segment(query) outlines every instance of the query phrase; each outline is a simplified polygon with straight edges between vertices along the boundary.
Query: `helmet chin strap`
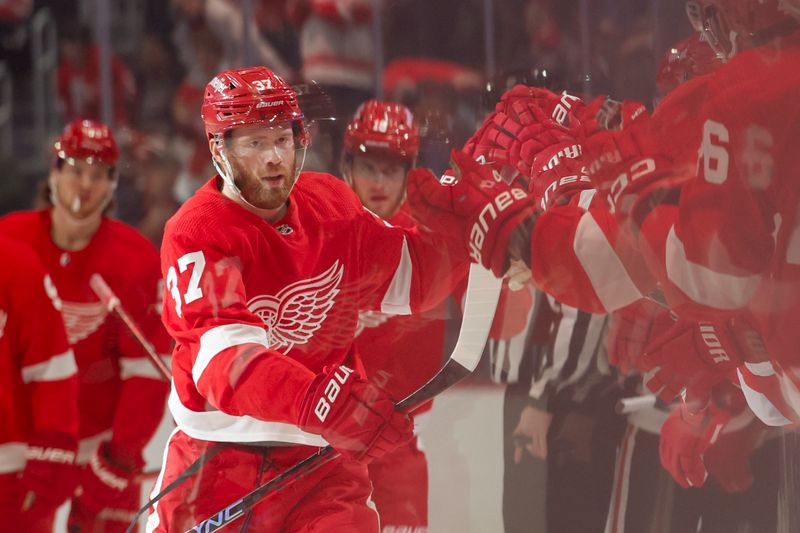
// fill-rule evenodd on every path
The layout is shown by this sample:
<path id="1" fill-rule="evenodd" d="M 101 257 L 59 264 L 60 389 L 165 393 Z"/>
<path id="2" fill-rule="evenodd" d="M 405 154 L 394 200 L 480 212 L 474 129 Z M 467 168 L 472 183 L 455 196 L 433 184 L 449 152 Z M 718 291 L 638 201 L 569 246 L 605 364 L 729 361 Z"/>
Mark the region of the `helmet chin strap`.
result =
<path id="1" fill-rule="evenodd" d="M 238 186 L 234 183 L 232 166 L 227 155 L 226 151 L 223 147 L 223 141 L 218 138 L 217 143 L 219 156 L 222 161 L 222 167 L 216 157 L 212 157 L 212 164 L 217 172 L 223 180 L 226 187 L 231 191 L 238 201 L 257 212 L 262 212 L 267 210 L 255 206 L 245 199 Z M 302 157 L 299 165 L 295 165 L 295 173 L 290 193 L 298 179 L 306 158 L 307 146 L 302 146 Z"/>

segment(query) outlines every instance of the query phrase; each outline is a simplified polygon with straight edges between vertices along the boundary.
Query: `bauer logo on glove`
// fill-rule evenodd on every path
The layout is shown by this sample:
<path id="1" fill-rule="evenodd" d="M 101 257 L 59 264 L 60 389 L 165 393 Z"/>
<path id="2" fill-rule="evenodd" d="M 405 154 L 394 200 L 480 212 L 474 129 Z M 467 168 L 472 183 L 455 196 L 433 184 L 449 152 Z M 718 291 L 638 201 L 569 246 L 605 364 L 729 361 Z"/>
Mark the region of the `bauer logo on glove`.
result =
<path id="1" fill-rule="evenodd" d="M 341 364 L 336 371 L 325 387 L 324 391 L 324 395 L 320 397 L 314 411 L 320 422 L 324 422 L 331 409 L 331 405 L 335 402 L 341 391 L 341 387 L 347 380 L 353 372 L 353 370 Z"/>

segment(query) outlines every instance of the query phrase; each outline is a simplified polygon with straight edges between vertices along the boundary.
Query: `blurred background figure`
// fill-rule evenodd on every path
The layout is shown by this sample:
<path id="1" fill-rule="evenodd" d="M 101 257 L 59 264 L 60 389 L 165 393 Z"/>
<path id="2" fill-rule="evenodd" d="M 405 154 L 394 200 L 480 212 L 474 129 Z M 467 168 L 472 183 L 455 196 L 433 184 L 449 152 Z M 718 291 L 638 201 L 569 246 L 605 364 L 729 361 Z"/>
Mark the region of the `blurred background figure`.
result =
<path id="1" fill-rule="evenodd" d="M 99 50 L 93 40 L 90 28 L 80 25 L 71 27 L 66 25 L 61 34 L 60 48 L 62 55 L 57 74 L 58 82 L 58 92 L 64 121 L 70 121 L 79 117 L 100 120 L 100 75 Z M 119 57 L 113 56 L 111 60 L 111 74 L 113 90 L 113 118 L 120 126 L 129 124 L 132 118 L 131 108 L 136 96 L 135 79 Z"/>
<path id="2" fill-rule="evenodd" d="M 138 478 L 144 467 L 143 449 L 153 436 L 165 413 L 168 383 L 154 368 L 141 344 L 93 290 L 92 276 L 101 276 L 118 296 L 124 309 L 131 315 L 158 354 L 168 353 L 170 341 L 160 321 L 161 291 L 159 260 L 154 246 L 132 228 L 105 215 L 117 186 L 118 146 L 109 129 L 101 123 L 89 120 L 75 120 L 67 125 L 54 145 L 50 173 L 42 193 L 46 208 L 16 212 L 0 218 L 0 232 L 31 245 L 50 273 L 59 300 L 69 342 L 75 354 L 79 386 L 78 395 L 80 411 L 79 440 L 75 460 L 80 467 L 75 495 L 71 502 L 69 525 L 71 531 L 125 531 L 139 506 L 141 485 Z M 56 397 L 47 400 L 59 404 L 64 400 Z"/>

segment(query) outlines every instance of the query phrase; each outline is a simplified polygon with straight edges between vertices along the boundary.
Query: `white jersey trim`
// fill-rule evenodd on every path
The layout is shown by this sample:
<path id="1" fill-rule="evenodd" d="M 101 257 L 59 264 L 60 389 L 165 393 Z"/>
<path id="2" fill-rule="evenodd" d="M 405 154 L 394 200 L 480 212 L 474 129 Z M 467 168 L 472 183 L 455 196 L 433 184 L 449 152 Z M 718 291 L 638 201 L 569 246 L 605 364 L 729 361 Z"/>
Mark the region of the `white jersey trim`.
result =
<path id="1" fill-rule="evenodd" d="M 297 426 L 287 423 L 263 421 L 249 416 L 238 416 L 230 415 L 218 410 L 200 412 L 192 410 L 183 405 L 173 385 L 168 402 L 169 408 L 178 428 L 191 437 L 202 440 L 218 442 L 265 442 L 288 443 L 320 447 L 327 446 L 327 441 L 320 436 L 302 431 Z"/>
<path id="2" fill-rule="evenodd" d="M 764 361 L 756 363 L 746 362 L 744 364 L 748 371 L 755 376 L 764 377 L 775 375 L 776 373 L 770 361 Z"/>
<path id="3" fill-rule="evenodd" d="M 162 460 L 161 468 L 149 496 L 151 500 L 162 490 L 163 481 L 166 470 L 171 443 L 173 438 L 179 430 L 176 426 L 170 434 L 165 444 Z M 147 519 L 146 526 L 146 533 L 151 533 L 155 531 L 160 524 L 160 518 L 158 510 L 159 501 L 155 501 L 152 506 L 152 510 Z"/>
<path id="4" fill-rule="evenodd" d="M 684 245 L 677 235 L 674 226 L 670 230 L 666 242 L 666 268 L 668 278 L 684 293 L 697 303 L 720 309 L 738 309 L 745 305 L 753 295 L 761 280 L 761 275 L 740 276 L 716 272 L 705 266 L 692 262 L 687 259 Z"/>
<path id="5" fill-rule="evenodd" d="M 740 369 L 736 369 L 742 391 L 751 410 L 763 423 L 769 426 L 785 426 L 791 424 L 791 421 L 784 417 L 769 399 L 763 394 L 755 390 L 748 386 Z"/>
<path id="6" fill-rule="evenodd" d="M 269 344 L 266 330 L 262 327 L 243 324 L 229 324 L 212 328 L 200 336 L 200 348 L 192 369 L 193 381 L 197 384 L 206 368 L 216 355 L 229 348 L 244 344 L 259 344 L 269 349 Z"/>
<path id="7" fill-rule="evenodd" d="M 120 358 L 120 377 L 123 381 L 132 378 L 144 378 L 162 381 L 163 377 L 150 360 L 143 358 L 129 358 Z M 171 366 L 170 356 L 159 356 L 168 368 Z"/>
<path id="8" fill-rule="evenodd" d="M 7 442 L 0 445 L 0 474 L 4 474 L 23 470 L 26 462 L 25 456 L 27 448 L 26 443 L 20 442 Z"/>
<path id="9" fill-rule="evenodd" d="M 107 429 L 95 435 L 81 439 L 78 444 L 78 450 L 76 456 L 76 463 L 81 465 L 88 463 L 101 443 L 110 440 L 112 436 L 112 429 Z"/>
<path id="10" fill-rule="evenodd" d="M 588 210 L 594 197 L 596 194 L 596 189 L 587 189 L 582 191 L 581 191 L 579 195 L 578 206 L 585 210 Z"/>
<path id="11" fill-rule="evenodd" d="M 404 236 L 400 259 L 389 287 L 383 298 L 380 311 L 388 314 L 399 315 L 411 315 L 410 300 L 412 268 L 412 263 L 406 238 Z"/>
<path id="12" fill-rule="evenodd" d="M 585 213 L 581 218 L 576 229 L 573 245 L 575 254 L 589 278 L 595 292 L 606 311 L 616 310 L 642 298 L 642 294 L 630 278 L 625 268 L 591 213 Z"/>
<path id="13" fill-rule="evenodd" d="M 77 366 L 75 360 L 73 351 L 70 349 L 63 353 L 52 357 L 46 361 L 33 365 L 23 367 L 21 373 L 23 383 L 55 381 L 62 380 L 74 376 L 77 372 Z"/>

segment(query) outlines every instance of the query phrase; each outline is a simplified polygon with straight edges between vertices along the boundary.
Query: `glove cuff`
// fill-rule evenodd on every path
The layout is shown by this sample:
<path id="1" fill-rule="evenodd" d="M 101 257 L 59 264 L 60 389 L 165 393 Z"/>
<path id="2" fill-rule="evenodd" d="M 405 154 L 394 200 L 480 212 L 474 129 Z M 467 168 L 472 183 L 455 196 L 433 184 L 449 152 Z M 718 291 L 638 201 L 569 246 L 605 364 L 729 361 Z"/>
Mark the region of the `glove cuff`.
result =
<path id="1" fill-rule="evenodd" d="M 108 453 L 109 443 L 103 443 L 98 448 L 89 461 L 88 467 L 95 476 L 104 484 L 113 490 L 121 492 L 125 490 L 129 485 L 132 472 L 128 471 L 113 464 L 110 459 Z"/>
<path id="2" fill-rule="evenodd" d="M 322 434 L 325 428 L 335 419 L 340 407 L 346 400 L 350 387 L 355 380 L 353 377 L 354 371 L 345 365 L 326 367 L 311 383 L 301 405 L 298 426 L 304 431 L 316 434 Z"/>

